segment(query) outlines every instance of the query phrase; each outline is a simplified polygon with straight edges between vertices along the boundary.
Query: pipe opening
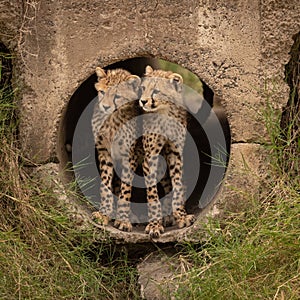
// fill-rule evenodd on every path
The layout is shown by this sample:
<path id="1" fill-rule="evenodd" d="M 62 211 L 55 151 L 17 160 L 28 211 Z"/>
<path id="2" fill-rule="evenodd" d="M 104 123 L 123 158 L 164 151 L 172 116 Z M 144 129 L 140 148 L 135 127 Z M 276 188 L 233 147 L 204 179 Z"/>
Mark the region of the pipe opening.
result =
<path id="1" fill-rule="evenodd" d="M 187 212 L 199 216 L 205 207 L 213 201 L 219 189 L 225 174 L 230 154 L 230 128 L 224 111 L 221 105 L 221 99 L 202 81 L 194 74 L 180 66 L 164 60 L 142 57 L 138 57 L 115 63 L 105 67 L 104 70 L 121 68 L 141 77 L 143 76 L 147 65 L 151 65 L 155 69 L 159 69 L 171 71 L 178 73 L 183 77 L 183 81 L 187 88 L 192 90 L 192 96 L 196 95 L 204 99 L 199 110 L 194 113 L 189 113 L 186 142 L 183 155 L 184 169 L 184 180 L 187 195 L 186 206 Z M 92 103 L 98 95 L 94 86 L 97 81 L 97 74 L 92 74 L 87 80 L 83 82 L 70 99 L 64 118 L 60 140 L 61 148 L 60 158 L 62 166 L 70 165 L 73 172 L 67 172 L 66 176 L 70 181 L 75 178 L 81 191 L 93 206 L 98 210 L 100 201 L 99 190 L 100 182 L 97 155 L 94 143 L 91 122 L 93 111 Z M 133 214 L 147 215 L 146 196 L 146 188 L 133 187 L 131 202 Z M 77 129 L 79 123 L 85 128 L 79 135 Z M 139 208 L 135 211 L 135 204 L 143 204 L 143 209 Z M 165 196 L 159 183 L 158 184 L 160 196 Z M 132 229 L 138 231 L 143 230 L 141 226 L 136 226 Z M 140 166 L 137 173 L 142 175 Z M 173 226 L 165 229 L 170 231 Z"/>

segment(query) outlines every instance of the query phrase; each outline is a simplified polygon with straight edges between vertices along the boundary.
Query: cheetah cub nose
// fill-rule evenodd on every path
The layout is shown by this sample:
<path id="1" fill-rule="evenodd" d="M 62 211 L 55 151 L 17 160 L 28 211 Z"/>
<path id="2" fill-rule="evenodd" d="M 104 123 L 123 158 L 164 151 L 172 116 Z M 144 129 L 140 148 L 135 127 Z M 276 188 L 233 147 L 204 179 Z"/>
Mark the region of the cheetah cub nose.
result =
<path id="1" fill-rule="evenodd" d="M 111 106 L 107 106 L 103 105 L 102 106 L 105 111 L 108 111 L 110 107 Z"/>
<path id="2" fill-rule="evenodd" d="M 140 99 L 140 105 L 143 106 L 148 102 L 148 100 Z"/>

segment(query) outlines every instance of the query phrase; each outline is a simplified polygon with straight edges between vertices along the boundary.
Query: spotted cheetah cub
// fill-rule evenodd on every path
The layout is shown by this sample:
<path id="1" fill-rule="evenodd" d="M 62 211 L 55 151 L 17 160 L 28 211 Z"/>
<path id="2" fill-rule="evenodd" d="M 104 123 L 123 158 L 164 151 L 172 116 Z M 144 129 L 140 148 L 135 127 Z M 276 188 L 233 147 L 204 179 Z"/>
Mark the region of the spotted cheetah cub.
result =
<path id="1" fill-rule="evenodd" d="M 145 154 L 143 165 L 143 169 L 147 191 L 148 214 L 149 222 L 144 231 L 149 234 L 151 238 L 157 238 L 164 232 L 162 211 L 157 189 L 157 172 L 159 161 L 159 154 L 163 151 L 163 156 L 166 157 L 169 173 L 171 179 L 173 196 L 172 203 L 172 213 L 176 223 L 179 228 L 190 226 L 195 220 L 194 215 L 187 215 L 185 208 L 185 189 L 183 183 L 183 150 L 185 141 L 187 122 L 187 112 L 183 105 L 183 79 L 179 74 L 160 70 L 154 70 L 148 65 L 141 85 L 141 95 L 139 103 L 144 112 L 143 117 L 143 146 Z"/>
<path id="2" fill-rule="evenodd" d="M 110 70 L 106 71 L 97 66 L 96 71 L 99 81 L 94 85 L 98 93 L 98 100 L 94 108 L 92 120 L 92 127 L 99 163 L 100 177 L 101 181 L 100 186 L 100 206 L 99 211 L 93 213 L 94 219 L 98 222 L 107 225 L 110 219 L 113 218 L 114 206 L 113 184 L 114 168 L 118 164 L 121 170 L 121 184 L 120 191 L 117 203 L 117 210 L 115 218 L 114 226 L 121 230 L 128 231 L 132 231 L 132 226 L 129 220 L 131 189 L 131 185 L 133 178 L 133 172 L 137 167 L 137 158 L 135 152 L 137 129 L 135 118 L 139 113 L 138 99 L 138 95 L 141 79 L 135 75 L 131 75 L 128 71 L 121 69 Z"/>

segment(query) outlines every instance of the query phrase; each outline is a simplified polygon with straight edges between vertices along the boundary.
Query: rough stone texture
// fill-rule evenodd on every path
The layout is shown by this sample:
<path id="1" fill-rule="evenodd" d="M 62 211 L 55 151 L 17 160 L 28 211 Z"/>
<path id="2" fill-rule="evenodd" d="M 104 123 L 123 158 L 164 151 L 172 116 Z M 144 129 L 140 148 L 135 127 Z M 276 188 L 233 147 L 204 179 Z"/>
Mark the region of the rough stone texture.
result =
<path id="1" fill-rule="evenodd" d="M 276 107 L 282 107 L 282 105 L 287 103 L 288 95 L 288 89 L 287 85 L 282 84 L 285 75 L 284 70 L 284 66 L 289 62 L 291 47 L 293 43 L 293 36 L 300 31 L 300 19 L 299 21 L 300 10 L 299 1 L 295 0 L 289 1 L 281 1 L 263 0 L 261 3 L 261 65 L 261 87 L 267 83 L 269 95 L 271 96 L 272 104 Z"/>
<path id="2" fill-rule="evenodd" d="M 153 252 L 142 261 L 137 267 L 139 275 L 139 279 L 138 281 L 141 287 L 141 295 L 142 299 L 155 300 L 174 299 L 174 293 L 178 287 L 176 283 L 178 279 L 185 275 L 190 266 L 188 262 L 181 257 L 173 254 L 175 253 L 159 253 Z"/>
<path id="3" fill-rule="evenodd" d="M 266 78 L 278 81 L 276 92 L 279 96 L 273 101 L 276 108 L 287 100 L 287 88 L 282 82 L 284 65 L 288 60 L 288 55 L 292 42 L 292 37 L 299 29 L 299 6 L 297 0 L 285 2 L 263 1 L 207 1 L 191 2 L 171 1 L 148 2 L 90 1 L 84 2 L 42 1 L 26 13 L 30 16 L 26 22 L 26 28 L 30 28 L 30 33 L 23 36 L 22 48 L 15 50 L 22 52 L 22 63 L 25 67 L 20 70 L 24 84 L 22 100 L 20 105 L 21 115 L 21 137 L 24 153 L 36 161 L 47 161 L 58 156 L 57 151 L 58 130 L 64 110 L 71 96 L 81 83 L 94 72 L 95 65 L 105 66 L 114 62 L 132 57 L 148 55 L 163 58 L 177 63 L 191 70 L 201 78 L 218 94 L 222 96 L 231 127 L 233 141 L 254 142 L 261 138 L 265 131 L 256 111 L 264 106 L 260 91 Z M 1 21 L 8 24 L 18 22 L 13 13 L 19 11 L 21 16 L 25 15 L 26 1 L 20 1 L 22 9 L 13 9 L 9 1 L 4 6 L 8 14 L 1 13 Z"/>
<path id="4" fill-rule="evenodd" d="M 2 0 L 0 3 L 0 42 L 5 43 L 5 45 L 11 49 L 19 43 L 20 43 L 21 34 L 22 22 L 22 1 L 16 1 Z"/>
<path id="5" fill-rule="evenodd" d="M 205 64 L 205 68 L 201 72 L 200 76 L 218 93 L 222 96 L 223 100 L 222 104 L 226 107 L 231 128 L 232 141 L 252 141 L 257 139 L 258 133 L 263 131 L 262 126 L 255 119 L 255 111 L 250 107 L 257 107 L 260 101 L 260 97 L 254 88 L 259 86 L 260 58 L 260 18 L 259 1 L 221 1 L 211 5 L 202 5 L 199 7 L 198 24 L 198 43 L 202 52 L 201 64 Z M 244 123 L 251 124 L 251 127 L 241 126 Z"/>
<path id="6" fill-rule="evenodd" d="M 38 180 L 43 186 L 45 188 L 49 189 L 53 195 L 55 195 L 60 205 L 67 208 L 69 218 L 77 225 L 78 229 L 81 228 L 82 230 L 87 229 L 91 223 L 90 218 L 90 212 L 85 205 L 81 202 L 79 200 L 71 190 L 66 188 L 61 179 L 62 177 L 59 170 L 59 165 L 54 163 L 49 163 L 42 165 L 35 168 L 29 168 L 28 171 L 34 179 Z"/>
<path id="7" fill-rule="evenodd" d="M 120 60 L 141 56 L 154 56 L 174 62 L 192 71 L 207 83 L 222 99 L 230 125 L 233 145 L 228 172 L 218 200 L 229 205 L 239 202 L 239 193 L 228 187 L 232 186 L 252 191 L 258 187 L 261 179 L 244 174 L 244 158 L 259 175 L 262 169 L 260 161 L 261 151 L 258 145 L 265 136 L 265 127 L 260 115 L 265 103 L 265 95 L 270 95 L 270 104 L 275 108 L 281 108 L 288 100 L 287 86 L 283 83 L 284 67 L 288 60 L 293 35 L 299 31 L 300 6 L 298 0 L 285 1 L 260 0 L 182 1 L 90 1 L 19 1 L 12 3 L 6 0 L 0 4 L 1 40 L 17 54 L 15 80 L 21 88 L 21 99 L 19 104 L 20 118 L 20 139 L 23 152 L 34 164 L 60 160 L 64 151 L 64 144 L 60 140 L 63 119 L 70 97 L 87 78 L 93 74 L 96 66 L 106 66 Z M 217 212 L 216 205 L 211 204 L 199 217 L 198 223 L 191 228 L 166 232 L 161 239 L 165 241 L 182 240 L 198 228 L 198 224 L 209 211 Z M 122 241 L 131 242 L 143 241 L 148 239 L 142 232 L 130 234 L 120 232 L 111 228 L 111 234 Z M 264 87 L 266 82 L 271 83 L 265 92 Z M 8 36 L 3 35 L 7 30 Z"/>
<path id="8" fill-rule="evenodd" d="M 215 204 L 215 208 L 222 216 L 224 211 L 228 211 L 235 212 L 242 211 L 247 202 L 252 200 L 250 199 L 258 194 L 262 185 L 268 177 L 269 167 L 268 162 L 266 159 L 267 155 L 264 147 L 258 144 L 248 143 L 241 143 L 239 144 L 232 144 L 231 151 L 231 157 L 224 182 L 217 201 Z"/>

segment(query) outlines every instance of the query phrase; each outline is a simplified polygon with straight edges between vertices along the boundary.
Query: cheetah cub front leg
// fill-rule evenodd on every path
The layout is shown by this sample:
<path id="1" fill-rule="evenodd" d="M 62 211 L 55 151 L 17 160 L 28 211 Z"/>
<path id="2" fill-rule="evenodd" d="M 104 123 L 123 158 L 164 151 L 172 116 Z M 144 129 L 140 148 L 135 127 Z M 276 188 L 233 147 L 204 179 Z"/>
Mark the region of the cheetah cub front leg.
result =
<path id="1" fill-rule="evenodd" d="M 104 226 L 108 225 L 108 224 L 110 220 L 111 219 L 107 216 L 98 211 L 96 211 L 92 213 L 92 217 L 96 222 L 97 223 L 101 225 L 106 225 Z"/>
<path id="2" fill-rule="evenodd" d="M 115 194 L 118 195 L 117 214 L 116 218 L 114 222 L 114 227 L 118 228 L 120 230 L 127 232 L 131 232 L 132 230 L 132 225 L 129 219 L 128 220 L 129 212 L 129 208 L 128 203 L 121 200 L 121 194 L 123 193 L 127 194 L 129 191 L 131 195 L 131 187 L 129 187 L 126 191 L 123 185 L 125 184 L 120 181 L 122 180 L 118 180 L 116 184 L 115 183 L 117 190 Z M 120 215 L 120 213 L 123 214 L 123 219 Z"/>
<path id="3" fill-rule="evenodd" d="M 183 161 L 178 158 L 182 157 L 183 147 L 180 150 L 179 155 L 176 148 L 173 144 L 168 144 L 167 149 L 168 154 L 167 157 L 168 163 L 170 170 L 170 175 L 172 183 L 173 189 L 173 195 L 172 206 L 173 216 L 178 227 L 178 228 L 182 228 L 190 226 L 196 221 L 194 214 L 187 214 L 185 207 L 185 191 L 186 189 L 183 183 Z"/>
<path id="4" fill-rule="evenodd" d="M 145 178 L 145 182 L 147 187 L 147 194 L 148 212 L 149 222 L 145 229 L 145 233 L 149 234 L 150 238 L 154 239 L 159 238 L 164 231 L 162 213 L 161 204 L 158 196 L 157 183 L 158 157 L 156 154 L 161 152 L 161 149 L 163 145 L 163 142 L 161 142 L 161 137 L 153 133 L 143 135 L 143 146 L 145 151 L 145 155 L 143 163 L 143 170 Z M 155 145 L 155 147 L 151 146 Z"/>
<path id="5" fill-rule="evenodd" d="M 113 196 L 112 189 L 113 169 L 113 165 L 112 160 L 109 154 L 106 150 L 102 150 L 98 152 L 100 172 L 101 181 L 100 186 L 100 195 L 101 201 L 99 211 L 93 212 L 92 217 L 95 221 L 101 225 L 108 225 L 112 215 L 113 211 Z"/>
<path id="6" fill-rule="evenodd" d="M 155 239 L 159 238 L 162 233 L 164 233 L 164 228 L 162 224 L 162 221 L 158 220 L 154 220 L 149 222 L 145 229 L 145 233 L 150 235 L 149 236 L 153 239 Z"/>
<path id="7" fill-rule="evenodd" d="M 182 228 L 191 226 L 195 221 L 196 220 L 194 215 L 190 214 L 187 214 L 184 207 L 182 205 L 181 207 L 177 208 L 175 212 L 173 212 L 173 215 L 177 224 L 178 228 Z"/>

